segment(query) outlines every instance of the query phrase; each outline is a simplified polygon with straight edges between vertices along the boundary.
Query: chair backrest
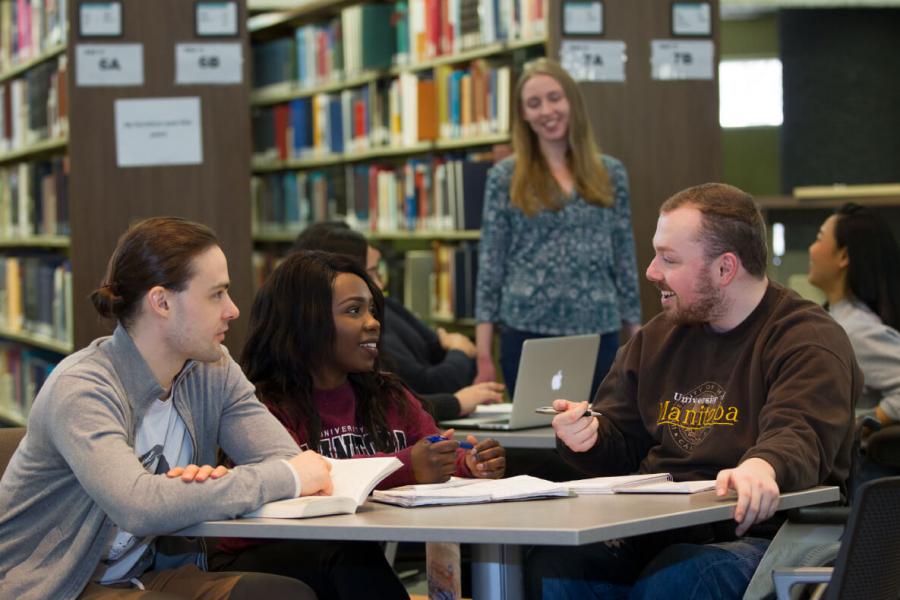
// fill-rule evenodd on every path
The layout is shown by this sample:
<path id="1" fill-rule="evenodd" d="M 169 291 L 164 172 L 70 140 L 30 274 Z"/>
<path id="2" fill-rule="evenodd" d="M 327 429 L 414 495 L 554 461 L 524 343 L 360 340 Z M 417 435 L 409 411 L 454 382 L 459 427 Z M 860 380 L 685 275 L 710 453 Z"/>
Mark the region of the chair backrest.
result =
<path id="1" fill-rule="evenodd" d="M 872 480 L 860 487 L 854 500 L 831 580 L 826 595 L 827 599 L 854 600 L 896 600 L 900 587 L 900 486 L 900 476 Z"/>
<path id="2" fill-rule="evenodd" d="M 14 453 L 25 434 L 26 430 L 23 426 L 19 428 L 0 428 L 0 477 L 1 477 Z"/>

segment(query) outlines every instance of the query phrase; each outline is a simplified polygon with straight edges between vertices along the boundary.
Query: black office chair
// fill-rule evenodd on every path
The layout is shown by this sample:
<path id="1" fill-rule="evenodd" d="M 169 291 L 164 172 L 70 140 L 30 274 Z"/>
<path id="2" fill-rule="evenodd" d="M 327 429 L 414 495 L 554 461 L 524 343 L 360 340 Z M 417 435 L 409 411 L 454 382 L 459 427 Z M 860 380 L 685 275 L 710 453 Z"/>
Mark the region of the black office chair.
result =
<path id="1" fill-rule="evenodd" d="M 779 600 L 790 598 L 790 588 L 797 584 L 829 583 L 823 597 L 827 600 L 895 600 L 900 592 L 900 505 L 900 477 L 889 477 L 871 481 L 860 487 L 855 498 L 841 545 L 834 567 L 776 568 L 773 573 L 776 593 Z"/>

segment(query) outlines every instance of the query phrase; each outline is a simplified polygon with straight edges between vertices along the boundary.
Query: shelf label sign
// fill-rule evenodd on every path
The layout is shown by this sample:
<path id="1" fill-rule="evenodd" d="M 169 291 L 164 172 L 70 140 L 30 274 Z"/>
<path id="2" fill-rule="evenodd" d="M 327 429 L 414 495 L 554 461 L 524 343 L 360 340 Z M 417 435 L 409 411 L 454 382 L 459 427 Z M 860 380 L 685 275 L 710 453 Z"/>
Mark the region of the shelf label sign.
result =
<path id="1" fill-rule="evenodd" d="M 201 84 L 220 84 L 229 85 L 242 83 L 243 66 L 242 45 L 238 42 L 233 43 L 180 43 L 176 45 L 176 84 L 182 85 Z"/>
<path id="2" fill-rule="evenodd" d="M 124 86 L 139 86 L 144 84 L 143 55 L 143 44 L 77 44 L 76 49 L 76 85 L 81 87 Z"/>
<path id="3" fill-rule="evenodd" d="M 625 82 L 626 45 L 624 41 L 588 41 L 563 39 L 560 50 L 560 63 L 576 81 L 590 81 Z"/>
<path id="4" fill-rule="evenodd" d="M 651 40 L 651 62 L 652 78 L 656 80 L 713 80 L 714 43 L 710 40 L 694 41 L 672 40 Z"/>
<path id="5" fill-rule="evenodd" d="M 200 97 L 180 97 L 176 98 L 156 98 L 118 99 L 114 102 L 117 163 L 117 167 L 128 167 L 201 164 L 203 159 L 202 147 Z"/>

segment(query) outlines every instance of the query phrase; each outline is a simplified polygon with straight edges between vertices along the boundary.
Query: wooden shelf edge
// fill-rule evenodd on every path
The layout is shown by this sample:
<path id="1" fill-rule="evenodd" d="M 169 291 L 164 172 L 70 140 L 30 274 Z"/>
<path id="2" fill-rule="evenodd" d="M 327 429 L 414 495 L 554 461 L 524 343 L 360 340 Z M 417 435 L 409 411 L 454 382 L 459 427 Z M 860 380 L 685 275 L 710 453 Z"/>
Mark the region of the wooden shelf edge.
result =
<path id="1" fill-rule="evenodd" d="M 414 240 L 463 241 L 480 239 L 481 230 L 454 230 L 448 231 L 432 230 L 400 231 L 379 232 L 361 231 L 363 235 L 372 240 L 394 240 L 399 241 Z M 257 243 L 292 243 L 302 230 L 270 231 L 256 232 L 252 234 L 253 241 Z"/>
<path id="2" fill-rule="evenodd" d="M 764 196 L 756 197 L 755 201 L 761 210 L 793 210 L 816 209 L 835 209 L 849 202 L 871 207 L 885 207 L 900 206 L 900 195 L 893 196 L 848 196 L 825 198 L 807 198 L 799 199 L 792 196 Z"/>
<path id="3" fill-rule="evenodd" d="M 0 403 L 0 422 L 17 427 L 23 427 L 27 425 L 27 418 L 19 413 L 20 412 L 10 407 Z"/>
<path id="4" fill-rule="evenodd" d="M 68 144 L 68 137 L 43 140 L 18 149 L 0 154 L 0 164 L 22 161 L 41 154 L 50 153 L 65 149 Z"/>
<path id="5" fill-rule="evenodd" d="M 41 63 L 52 59 L 64 53 L 66 49 L 66 43 L 61 43 L 50 48 L 50 49 L 39 55 L 0 73 L 0 83 L 7 81 L 14 78 Z"/>
<path id="6" fill-rule="evenodd" d="M 498 133 L 484 136 L 437 140 L 432 142 L 424 142 L 411 146 L 387 146 L 364 151 L 325 155 L 320 157 L 306 159 L 270 160 L 255 158 L 251 160 L 251 171 L 259 173 L 286 170 L 299 170 L 338 165 L 351 162 L 358 162 L 398 156 L 421 154 L 437 151 L 445 151 L 508 143 L 512 140 L 509 133 Z"/>
<path id="7" fill-rule="evenodd" d="M 13 248 L 70 248 L 70 240 L 69 236 L 46 235 L 42 236 L 37 236 L 0 238 L 0 248 L 6 249 Z"/>
<path id="8" fill-rule="evenodd" d="M 65 355 L 73 352 L 73 344 L 69 342 L 64 342 L 41 336 L 28 332 L 13 332 L 3 327 L 0 327 L 0 340 L 4 339 Z"/>

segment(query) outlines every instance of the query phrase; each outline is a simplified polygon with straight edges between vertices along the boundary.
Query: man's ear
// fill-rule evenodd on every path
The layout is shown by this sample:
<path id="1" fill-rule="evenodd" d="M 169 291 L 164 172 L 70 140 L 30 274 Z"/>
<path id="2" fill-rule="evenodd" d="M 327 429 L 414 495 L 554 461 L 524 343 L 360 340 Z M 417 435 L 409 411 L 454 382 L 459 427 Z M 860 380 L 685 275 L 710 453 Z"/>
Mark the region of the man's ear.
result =
<path id="1" fill-rule="evenodd" d="M 155 286 L 146 293 L 145 301 L 149 310 L 154 314 L 161 316 L 168 316 L 170 312 L 170 300 L 169 291 L 165 288 L 161 286 Z"/>
<path id="2" fill-rule="evenodd" d="M 726 286 L 734 279 L 738 272 L 740 265 L 740 260 L 733 252 L 727 252 L 718 257 L 717 262 L 717 273 L 720 285 Z"/>

